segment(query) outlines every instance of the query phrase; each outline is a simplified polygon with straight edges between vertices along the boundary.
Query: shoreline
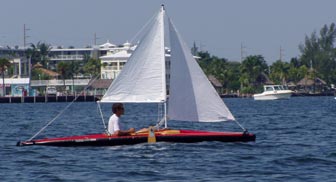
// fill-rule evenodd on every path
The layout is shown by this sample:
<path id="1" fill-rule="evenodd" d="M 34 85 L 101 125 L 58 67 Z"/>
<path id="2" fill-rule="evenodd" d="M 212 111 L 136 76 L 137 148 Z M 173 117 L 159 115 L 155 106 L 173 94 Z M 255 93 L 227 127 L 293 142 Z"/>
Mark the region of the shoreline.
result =
<path id="1" fill-rule="evenodd" d="M 78 96 L 77 99 L 76 96 L 68 95 L 70 96 L 28 96 L 22 97 L 18 96 L 4 97 L 0 97 L 0 104 L 5 103 L 3 104 L 10 103 L 38 103 L 59 102 L 72 102 L 75 98 L 76 98 L 75 103 L 76 102 L 94 102 L 98 101 L 101 97 L 102 96 L 96 95 Z M 316 94 L 302 93 L 295 93 L 291 96 L 294 97 L 307 97 L 328 96 L 335 96 L 335 94 L 333 93 L 320 93 Z M 219 96 L 222 98 L 253 98 L 252 95 L 245 95 L 239 96 L 235 94 L 231 94 L 225 95 L 224 94 Z"/>
<path id="2" fill-rule="evenodd" d="M 38 103 L 57 102 L 71 102 L 76 98 L 75 102 L 96 102 L 101 97 L 97 96 L 90 95 L 86 96 L 34 96 L 16 97 L 0 97 L 0 104 L 3 103 Z"/>

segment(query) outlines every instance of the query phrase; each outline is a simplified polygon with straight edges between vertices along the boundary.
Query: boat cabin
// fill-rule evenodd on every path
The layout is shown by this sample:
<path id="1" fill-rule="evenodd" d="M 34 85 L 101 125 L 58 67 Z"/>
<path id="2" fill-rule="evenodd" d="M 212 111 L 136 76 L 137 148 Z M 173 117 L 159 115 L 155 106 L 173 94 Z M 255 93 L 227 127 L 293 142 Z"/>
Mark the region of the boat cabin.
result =
<path id="1" fill-rule="evenodd" d="M 288 90 L 287 86 L 279 85 L 265 85 L 264 87 L 264 91 L 273 91 L 284 90 Z"/>

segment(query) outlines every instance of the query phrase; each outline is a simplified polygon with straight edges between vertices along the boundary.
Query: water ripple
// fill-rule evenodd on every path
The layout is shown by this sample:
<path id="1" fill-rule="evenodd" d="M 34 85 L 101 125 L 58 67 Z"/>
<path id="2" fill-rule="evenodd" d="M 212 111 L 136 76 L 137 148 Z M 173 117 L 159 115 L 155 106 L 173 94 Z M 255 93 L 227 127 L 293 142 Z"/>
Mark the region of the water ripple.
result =
<path id="1" fill-rule="evenodd" d="M 299 97 L 288 100 L 269 102 L 257 102 L 251 99 L 225 99 L 226 103 L 240 123 L 257 135 L 257 141 L 249 143 L 234 143 L 206 142 L 187 144 L 169 143 L 142 144 L 130 146 L 102 147 L 98 148 L 86 147 L 73 148 L 51 147 L 15 147 L 16 141 L 28 139 L 56 115 L 58 111 L 64 108 L 67 103 L 9 104 L 1 104 L 0 117 L 4 118 L 0 124 L 2 130 L 0 134 L 1 144 L 0 177 L 1 181 L 156 181 L 268 181 L 333 181 L 336 177 L 336 143 L 333 139 L 336 125 L 336 101 L 331 97 Z M 75 103 L 68 111 L 43 132 L 39 137 L 46 137 L 94 133 L 103 131 L 95 103 Z M 141 128 L 153 124 L 158 119 L 154 112 L 158 106 L 149 104 L 145 106 L 126 104 L 127 114 L 123 119 L 124 128 L 132 127 Z M 205 123 L 173 122 L 168 124 L 173 128 L 182 128 L 216 130 L 240 130 L 234 123 Z M 107 119 L 111 109 L 109 105 L 102 105 L 104 114 Z"/>

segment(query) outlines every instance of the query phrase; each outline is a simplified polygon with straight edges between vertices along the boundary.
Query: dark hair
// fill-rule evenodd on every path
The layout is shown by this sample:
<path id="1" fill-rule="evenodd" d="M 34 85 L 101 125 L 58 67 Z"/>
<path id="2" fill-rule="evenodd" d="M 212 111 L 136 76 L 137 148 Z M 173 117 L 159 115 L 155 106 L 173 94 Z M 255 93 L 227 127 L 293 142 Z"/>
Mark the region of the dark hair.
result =
<path id="1" fill-rule="evenodd" d="M 121 103 L 114 103 L 112 106 L 112 112 L 115 113 L 118 111 L 116 110 L 123 108 L 123 104 Z"/>

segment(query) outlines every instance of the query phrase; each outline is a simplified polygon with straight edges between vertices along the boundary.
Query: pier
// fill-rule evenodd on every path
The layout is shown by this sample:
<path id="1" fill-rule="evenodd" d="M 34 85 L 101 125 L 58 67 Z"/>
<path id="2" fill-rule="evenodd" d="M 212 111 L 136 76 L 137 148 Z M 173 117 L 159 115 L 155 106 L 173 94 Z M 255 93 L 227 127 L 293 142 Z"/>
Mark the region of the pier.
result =
<path id="1" fill-rule="evenodd" d="M 68 96 L 35 96 L 15 97 L 0 97 L 0 103 L 38 103 L 57 102 L 71 102 L 76 98 L 75 102 L 96 102 L 101 97 L 92 95 L 80 96 L 74 96 L 70 95 Z"/>

